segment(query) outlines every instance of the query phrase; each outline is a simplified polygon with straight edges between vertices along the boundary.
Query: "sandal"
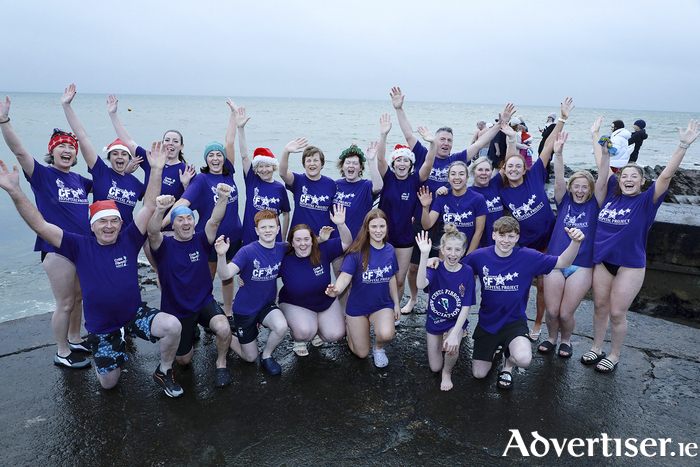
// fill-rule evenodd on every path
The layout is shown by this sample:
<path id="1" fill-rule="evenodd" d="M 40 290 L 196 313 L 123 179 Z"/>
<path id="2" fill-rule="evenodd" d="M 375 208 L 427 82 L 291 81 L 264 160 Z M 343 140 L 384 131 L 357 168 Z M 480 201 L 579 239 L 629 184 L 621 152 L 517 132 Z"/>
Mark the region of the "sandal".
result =
<path id="1" fill-rule="evenodd" d="M 512 375 L 510 371 L 501 370 L 498 375 L 497 383 L 496 385 L 498 389 L 508 390 L 512 389 L 513 385 L 513 380 Z"/>
<path id="2" fill-rule="evenodd" d="M 567 359 L 572 357 L 573 351 L 572 345 L 564 343 L 561 343 L 557 352 L 557 355 L 562 358 L 563 358 Z M 566 353 L 561 353 L 564 352 Z"/>
<path id="3" fill-rule="evenodd" d="M 536 342 L 539 338 L 541 334 L 541 331 L 536 333 L 531 329 L 530 329 L 527 335 L 527 336 L 532 342 Z"/>
<path id="4" fill-rule="evenodd" d="M 537 350 L 539 353 L 548 354 L 552 352 L 555 348 L 555 344 L 552 343 L 547 340 L 546 340 L 538 346 Z"/>
<path id="5" fill-rule="evenodd" d="M 613 362 L 606 358 L 602 358 L 598 364 L 595 368 L 596 371 L 603 373 L 609 373 L 613 372 L 616 368 L 619 362 Z"/>
<path id="6" fill-rule="evenodd" d="M 302 357 L 308 356 L 309 354 L 307 347 L 307 343 L 305 342 L 299 342 L 295 341 L 294 343 L 293 350 L 296 355 Z"/>
<path id="7" fill-rule="evenodd" d="M 318 347 L 322 346 L 324 342 L 320 337 L 317 333 L 311 342 L 314 347 Z"/>
<path id="8" fill-rule="evenodd" d="M 581 359 L 581 363 L 585 365 L 595 365 L 601 361 L 601 360 L 606 357 L 605 351 L 600 353 L 602 354 L 598 354 L 591 350 L 582 355 Z"/>

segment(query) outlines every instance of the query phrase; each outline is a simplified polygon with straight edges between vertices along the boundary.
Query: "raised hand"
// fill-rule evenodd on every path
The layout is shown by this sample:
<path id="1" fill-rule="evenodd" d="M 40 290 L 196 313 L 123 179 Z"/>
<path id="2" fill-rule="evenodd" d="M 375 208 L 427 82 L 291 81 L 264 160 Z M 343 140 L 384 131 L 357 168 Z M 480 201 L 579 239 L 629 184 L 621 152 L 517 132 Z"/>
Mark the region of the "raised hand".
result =
<path id="1" fill-rule="evenodd" d="M 431 143 L 435 142 L 435 135 L 427 128 L 429 127 L 422 126 L 418 126 L 417 130 L 421 136 L 426 142 Z"/>
<path id="2" fill-rule="evenodd" d="M 125 173 L 133 174 L 140 166 L 144 159 L 140 156 L 139 156 L 131 158 L 125 169 Z"/>
<path id="3" fill-rule="evenodd" d="M 251 118 L 246 116 L 246 108 L 241 106 L 237 108 L 236 115 L 236 124 L 237 128 L 243 128 L 250 119 Z"/>
<path id="4" fill-rule="evenodd" d="M 598 136 L 602 122 L 603 117 L 599 116 L 594 123 L 591 128 L 591 132 L 595 137 L 595 139 L 598 139 Z M 594 142 L 597 143 L 597 141 Z"/>
<path id="5" fill-rule="evenodd" d="M 230 108 L 231 109 L 231 113 L 233 113 L 235 114 L 238 108 L 234 102 L 231 98 L 227 98 L 227 104 Z"/>
<path id="6" fill-rule="evenodd" d="M 569 236 L 571 240 L 575 241 L 573 242 L 581 243 L 585 237 L 584 233 L 579 229 L 575 228 L 571 228 L 565 227 L 565 230 Z"/>
<path id="7" fill-rule="evenodd" d="M 379 146 L 379 142 L 377 141 L 373 141 L 366 150 L 365 155 L 367 160 L 370 161 L 374 161 L 376 157 L 378 150 Z"/>
<path id="8" fill-rule="evenodd" d="M 117 112 L 118 106 L 118 100 L 115 94 L 111 94 L 108 96 L 107 103 L 107 109 L 109 114 L 114 114 Z"/>
<path id="9" fill-rule="evenodd" d="M 698 131 L 700 124 L 698 120 L 693 120 L 691 119 L 685 132 L 681 127 L 678 127 L 680 135 L 680 143 L 689 145 L 693 143 L 698 136 Z"/>
<path id="10" fill-rule="evenodd" d="M 232 187 L 227 184 L 223 183 L 219 183 L 217 186 L 217 194 L 219 197 L 219 199 L 227 199 L 232 191 Z"/>
<path id="11" fill-rule="evenodd" d="M 390 94 L 392 100 L 392 104 L 395 109 L 401 109 L 404 102 L 404 97 L 405 97 L 402 93 L 400 87 L 392 87 Z"/>
<path id="12" fill-rule="evenodd" d="M 516 111 L 515 107 L 513 103 L 507 103 L 504 108 L 502 112 L 499 115 L 499 121 L 502 121 L 509 122 L 512 117 L 516 112 Z"/>
<path id="13" fill-rule="evenodd" d="M 333 212 L 330 213 L 331 221 L 337 225 L 341 225 L 345 223 L 346 217 L 346 207 L 341 204 L 334 204 L 333 208 Z"/>
<path id="14" fill-rule="evenodd" d="M 184 172 L 181 168 L 179 171 L 179 176 L 181 184 L 185 187 L 187 187 L 192 179 L 196 174 L 196 170 L 194 165 L 186 165 Z"/>
<path id="15" fill-rule="evenodd" d="M 10 171 L 2 160 L 0 160 L 0 187 L 9 193 L 16 192 L 17 190 L 21 190 L 19 180 L 19 173 L 18 169 L 16 165 L 14 165 L 12 171 Z"/>
<path id="16" fill-rule="evenodd" d="M 390 115 L 388 113 L 384 113 L 380 118 L 380 135 L 387 135 L 390 131 L 392 127 Z"/>
<path id="17" fill-rule="evenodd" d="M 6 95 L 5 99 L 5 103 L 0 100 L 0 119 L 1 117 L 3 122 L 7 120 L 8 118 L 11 102 L 9 96 Z"/>
<path id="18" fill-rule="evenodd" d="M 419 232 L 415 239 L 421 253 L 422 254 L 429 254 L 432 246 L 432 242 L 428 234 L 429 233 L 425 231 L 421 231 L 423 232 Z"/>
<path id="19" fill-rule="evenodd" d="M 217 253 L 217 255 L 222 256 L 226 255 L 230 245 L 230 242 L 228 238 L 226 238 L 223 234 L 216 239 L 215 244 L 215 249 Z"/>
<path id="20" fill-rule="evenodd" d="M 418 194 L 418 198 L 422 206 L 426 207 L 430 207 L 432 200 L 433 199 L 429 189 L 427 186 L 423 186 L 419 189 Z"/>
<path id="21" fill-rule="evenodd" d="M 164 211 L 171 207 L 176 201 L 174 196 L 170 195 L 161 195 L 156 198 L 156 208 L 162 211 Z"/>
<path id="22" fill-rule="evenodd" d="M 147 151 L 147 158 L 149 163 L 152 168 L 163 168 L 167 159 L 169 153 L 165 146 L 161 141 L 157 141 L 152 143 L 151 151 Z"/>
<path id="23" fill-rule="evenodd" d="M 567 97 L 563 103 L 561 105 L 561 118 L 565 120 L 569 117 L 570 113 L 573 108 L 575 108 L 575 105 L 572 105 L 574 99 Z"/>
<path id="24" fill-rule="evenodd" d="M 568 137 L 568 133 L 562 131 L 558 134 L 556 136 L 554 142 L 553 149 L 555 154 L 561 154 L 565 143 Z"/>
<path id="25" fill-rule="evenodd" d="M 308 144 L 307 138 L 297 138 L 289 142 L 284 148 L 287 152 L 292 153 L 297 153 L 301 152 Z"/>
<path id="26" fill-rule="evenodd" d="M 318 241 L 319 243 L 323 243 L 329 239 L 331 234 L 335 229 L 329 226 L 325 226 L 320 229 L 318 237 Z"/>
<path id="27" fill-rule="evenodd" d="M 499 122 L 501 130 L 509 139 L 513 139 L 516 138 L 517 134 L 509 124 L 509 120 L 506 120 L 502 118 Z"/>
<path id="28" fill-rule="evenodd" d="M 66 105 L 70 105 L 72 101 L 76 94 L 76 88 L 74 83 L 72 83 L 66 88 L 64 88 L 64 92 L 61 101 L 62 104 Z"/>

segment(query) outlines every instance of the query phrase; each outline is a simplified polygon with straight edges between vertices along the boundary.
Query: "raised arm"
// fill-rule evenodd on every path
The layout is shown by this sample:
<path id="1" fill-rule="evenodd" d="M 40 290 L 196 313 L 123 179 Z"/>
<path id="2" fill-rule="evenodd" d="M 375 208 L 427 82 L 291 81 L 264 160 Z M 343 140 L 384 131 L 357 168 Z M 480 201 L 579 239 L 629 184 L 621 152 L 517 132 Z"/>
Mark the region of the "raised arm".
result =
<path id="1" fill-rule="evenodd" d="M 569 134 L 563 131 L 556 136 L 553 147 L 554 153 L 553 161 L 555 178 L 554 191 L 555 199 L 557 203 L 561 202 L 566 191 L 566 185 L 564 165 L 563 154 L 563 148 Z"/>
<path id="2" fill-rule="evenodd" d="M 0 101 L 0 127 L 5 141 L 11 152 L 15 155 L 18 162 L 26 174 L 31 178 L 34 168 L 35 161 L 29 152 L 25 149 L 18 136 L 14 130 L 10 122 L 9 112 L 11 104 L 9 96 L 5 96 L 5 102 Z"/>
<path id="3" fill-rule="evenodd" d="M 419 190 L 418 195 L 418 199 L 422 206 L 421 225 L 424 230 L 431 229 L 439 217 L 440 213 L 434 210 L 430 210 L 433 198 L 428 187 L 423 185 Z"/>
<path id="4" fill-rule="evenodd" d="M 225 138 L 224 149 L 226 153 L 226 158 L 233 166 L 235 162 L 235 141 L 238 118 L 238 114 L 241 108 L 237 107 L 233 101 L 228 97 L 227 103 L 231 110 L 231 112 Z M 248 173 L 244 164 L 244 173 Z M 245 113 L 245 109 L 243 109 L 243 113 Z"/>
<path id="5" fill-rule="evenodd" d="M 506 161 L 512 156 L 518 153 L 516 145 L 517 141 L 517 137 L 516 133 L 509 125 L 505 120 L 500 120 L 499 126 L 499 130 L 505 134 L 507 138 L 507 151 L 504 160 Z"/>
<path id="6" fill-rule="evenodd" d="M 422 231 L 424 232 L 419 232 L 415 239 L 420 251 L 420 258 L 416 280 L 416 286 L 421 290 L 429 285 L 427 278 L 427 264 L 430 251 L 432 246 L 432 242 L 429 236 L 428 232 Z"/>
<path id="7" fill-rule="evenodd" d="M 369 168 L 371 181 L 372 181 L 372 194 L 375 195 L 379 193 L 383 187 L 383 181 L 382 177 L 379 173 L 379 170 L 377 164 L 377 154 L 379 146 L 379 141 L 373 141 L 367 149 L 365 154 Z"/>
<path id="8" fill-rule="evenodd" d="M 152 143 L 151 151 L 147 153 L 147 158 L 151 167 L 151 171 L 143 201 L 143 206 L 134 217 L 134 222 L 141 233 L 146 233 L 148 222 L 154 212 L 156 204 L 156 198 L 160 195 L 162 179 L 162 171 L 168 156 L 168 151 L 160 141 Z"/>
<path id="9" fill-rule="evenodd" d="M 430 147 L 425 160 L 419 171 L 419 175 L 421 183 L 425 182 L 428 178 L 432 169 L 437 151 L 437 144 L 435 136 L 427 127 L 419 126 L 418 131 L 425 141 L 430 143 Z"/>
<path id="10" fill-rule="evenodd" d="M 467 148 L 467 161 L 469 161 L 475 157 L 481 149 L 487 146 L 500 130 L 499 125 L 494 125 L 489 128 L 474 142 Z M 499 114 L 499 121 L 509 122 L 512 117 L 516 112 L 516 110 L 513 103 L 507 103 L 504 107 L 503 111 Z"/>
<path id="11" fill-rule="evenodd" d="M 591 129 L 593 144 L 593 150 L 598 170 L 598 178 L 595 187 L 595 196 L 599 207 L 601 207 L 607 195 L 608 185 L 608 180 L 612 173 L 609 164 L 609 153 L 607 149 L 602 147 L 599 143 L 600 135 L 600 128 L 603 116 L 600 116 L 594 123 Z"/>
<path id="12" fill-rule="evenodd" d="M 387 136 L 392 127 L 389 113 L 385 113 L 380 118 L 380 137 L 378 145 L 377 160 L 377 166 L 379 174 L 382 178 L 385 175 L 389 167 L 389 165 L 386 159 L 386 152 Z"/>
<path id="13" fill-rule="evenodd" d="M 45 221 L 43 217 L 36 207 L 31 203 L 20 187 L 19 178 L 19 172 L 17 166 L 13 166 L 13 171 L 9 170 L 2 160 L 0 160 L 0 188 L 4 189 L 10 196 L 18 212 L 31 229 L 38 235 L 55 247 L 60 248 L 62 241 L 63 231 L 58 227 Z"/>
<path id="14" fill-rule="evenodd" d="M 156 198 L 156 207 L 151 217 L 148 222 L 147 229 L 149 240 L 150 249 L 156 252 L 162 243 L 163 237 L 161 230 L 161 226 L 164 215 L 175 202 L 174 196 L 170 195 L 161 195 Z"/>
<path id="15" fill-rule="evenodd" d="M 669 187 L 670 181 L 683 159 L 690 145 L 694 142 L 698 135 L 699 123 L 697 120 L 690 120 L 686 131 L 679 127 L 680 140 L 679 145 L 666 166 L 656 181 L 653 201 L 656 203 L 658 199 Z"/>
<path id="16" fill-rule="evenodd" d="M 554 268 L 557 269 L 565 269 L 570 267 L 577 256 L 581 243 L 585 237 L 585 236 L 580 229 L 564 227 L 571 240 L 570 244 L 558 258 L 557 262 Z"/>
<path id="17" fill-rule="evenodd" d="M 227 264 L 226 259 L 226 254 L 230 246 L 230 241 L 222 235 L 215 240 L 215 249 L 217 253 L 217 272 L 221 281 L 230 279 L 240 272 L 240 268 L 233 262 Z"/>
<path id="18" fill-rule="evenodd" d="M 342 245 L 343 251 L 347 250 L 347 248 L 351 245 L 353 241 L 352 234 L 349 229 L 345 224 L 346 216 L 346 207 L 340 204 L 335 204 L 333 207 L 333 212 L 330 213 L 330 217 L 332 222 L 337 226 Z"/>
<path id="19" fill-rule="evenodd" d="M 409 147 L 412 151 L 418 139 L 414 134 L 410 123 L 407 118 L 402 106 L 403 106 L 405 96 L 402 93 L 400 87 L 393 87 L 390 93 L 393 107 L 395 108 L 399 124 Z"/>
<path id="20" fill-rule="evenodd" d="M 294 174 L 288 170 L 289 162 L 288 160 L 290 153 L 297 153 L 302 152 L 304 148 L 309 144 L 306 138 L 298 138 L 289 142 L 284 148 L 280 157 L 279 168 L 279 172 L 280 176 L 286 185 L 291 186 L 294 180 Z"/>
<path id="21" fill-rule="evenodd" d="M 117 135 L 117 137 L 123 141 L 129 149 L 132 155 L 136 154 L 137 143 L 133 139 L 121 122 L 117 114 L 118 102 L 116 95 L 112 94 L 108 96 L 107 103 L 107 109 L 114 129 Z"/>
<path id="22" fill-rule="evenodd" d="M 71 84 L 65 89 L 61 100 L 64 113 L 71 129 L 78 139 L 80 143 L 80 151 L 89 168 L 92 169 L 97 160 L 98 156 L 93 146 L 89 140 L 86 131 L 78 119 L 71 106 L 72 101 L 76 94 L 76 88 L 74 84 Z"/>
<path id="23" fill-rule="evenodd" d="M 212 244 L 215 242 L 218 228 L 225 214 L 229 196 L 232 190 L 232 186 L 222 183 L 217 184 L 217 201 L 214 207 L 210 218 L 205 225 L 205 230 L 209 243 Z"/>
<path id="24" fill-rule="evenodd" d="M 289 231 L 290 217 L 290 212 L 286 211 L 281 213 L 282 217 L 282 228 L 281 235 L 283 239 L 286 239 Z"/>
<path id="25" fill-rule="evenodd" d="M 554 129 L 545 142 L 543 149 L 539 157 L 541 158 L 545 167 L 548 165 L 553 148 L 556 136 L 562 129 L 571 112 L 575 106 L 572 98 L 567 97 L 563 103 L 561 103 L 561 115 L 556 124 Z"/>
<path id="26" fill-rule="evenodd" d="M 252 160 L 249 154 L 245 132 L 245 126 L 251 117 L 246 117 L 246 111 L 245 107 L 238 107 L 236 114 L 236 125 L 239 137 L 239 150 L 241 154 L 241 158 L 244 175 L 247 175 L 252 165 Z"/>

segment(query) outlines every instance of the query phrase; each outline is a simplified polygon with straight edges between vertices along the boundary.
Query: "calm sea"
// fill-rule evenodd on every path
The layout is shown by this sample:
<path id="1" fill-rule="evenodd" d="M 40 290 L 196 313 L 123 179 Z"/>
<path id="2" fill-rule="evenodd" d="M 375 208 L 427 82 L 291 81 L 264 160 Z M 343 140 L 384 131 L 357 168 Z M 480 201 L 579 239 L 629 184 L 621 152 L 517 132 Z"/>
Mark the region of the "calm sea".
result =
<path id="1" fill-rule="evenodd" d="M 320 147 L 326 156 L 324 174 L 335 179 L 340 176 L 334 167 L 338 155 L 354 141 L 364 150 L 370 141 L 378 139 L 378 122 L 381 114 L 388 111 L 394 124 L 388 139 L 389 146 L 405 143 L 388 96 L 386 101 L 374 101 L 232 97 L 238 105 L 245 106 L 251 119 L 245 129 L 251 153 L 256 147 L 268 147 L 278 156 L 286 143 L 297 137 L 306 137 L 310 144 Z M 144 147 L 161 138 L 167 129 L 178 129 L 183 135 L 185 144 L 184 153 L 188 161 L 200 168 L 203 164 L 203 147 L 213 139 L 223 142 L 230 112 L 224 96 L 211 97 L 119 95 L 119 116 L 136 141 Z M 0 193 L 0 211 L 4 225 L 0 245 L 0 321 L 53 311 L 54 301 L 37 252 L 32 252 L 35 236 L 21 219 L 6 193 Z M 647 122 L 648 139 L 641 149 L 639 163 L 647 165 L 665 164 L 678 143 L 677 126 L 686 126 L 690 118 L 699 116 L 686 113 L 587 109 L 575 108 L 566 126 L 570 136 L 565 148 L 565 163 L 573 168 L 592 168 L 590 126 L 598 115 L 604 115 L 603 128 L 607 128 L 612 120 L 622 119 L 630 129 L 635 120 L 641 118 Z M 10 116 L 14 127 L 28 151 L 42 162 L 53 127 L 69 130 L 60 103 L 61 94 L 13 93 Z M 407 102 L 404 106 L 412 126 L 425 125 L 434 130 L 446 124 L 454 129 L 454 150 L 459 151 L 469 146 L 477 120 L 493 121 L 503 106 L 448 103 Z M 106 95 L 77 94 L 72 106 L 86 129 L 93 145 L 99 150 L 116 138 L 106 110 Z M 558 112 L 557 107 L 517 107 L 517 114 L 524 116 L 537 145 L 539 141 L 538 125 L 542 126 L 550 112 Z M 14 157 L 5 144 L 0 142 L 0 159 L 9 164 L 15 163 Z M 696 151 L 691 150 L 682 166 L 691 168 L 700 162 Z M 290 166 L 293 171 L 302 172 L 299 155 L 291 155 Z M 86 165 L 81 157 L 75 171 L 89 177 Z M 236 182 L 240 190 L 244 187 L 240 167 L 237 163 Z M 34 200 L 28 183 L 22 179 L 23 190 Z M 142 179 L 143 171 L 135 174 Z"/>

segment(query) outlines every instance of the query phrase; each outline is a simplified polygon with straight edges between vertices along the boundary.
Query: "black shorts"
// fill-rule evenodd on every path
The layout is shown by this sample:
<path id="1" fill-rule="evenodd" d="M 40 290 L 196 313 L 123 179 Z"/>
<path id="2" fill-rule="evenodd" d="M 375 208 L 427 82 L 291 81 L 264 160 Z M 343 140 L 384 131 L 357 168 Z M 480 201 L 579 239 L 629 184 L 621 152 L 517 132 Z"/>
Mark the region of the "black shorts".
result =
<path id="1" fill-rule="evenodd" d="M 214 299 L 199 311 L 187 317 L 179 319 L 182 327 L 180 342 L 176 355 L 179 356 L 187 355 L 193 347 L 193 342 L 194 328 L 199 324 L 205 327 L 210 327 L 209 324 L 212 318 L 220 314 L 223 315 L 223 312 Z"/>
<path id="2" fill-rule="evenodd" d="M 227 263 L 231 261 L 235 255 L 240 249 L 242 246 L 242 238 L 233 242 L 231 242 L 228 250 L 226 254 L 226 259 Z M 208 260 L 209 263 L 216 263 L 218 260 L 218 256 L 215 248 L 213 248 L 209 255 Z"/>
<path id="3" fill-rule="evenodd" d="M 280 310 L 275 302 L 268 302 L 257 312 L 250 315 L 234 314 L 233 313 L 235 330 L 234 335 L 236 335 L 240 344 L 246 344 L 252 342 L 257 338 L 258 332 L 258 325 L 263 323 L 266 316 L 275 309 Z"/>
<path id="4" fill-rule="evenodd" d="M 429 255 L 430 258 L 439 256 L 440 241 L 444 233 L 444 224 L 439 220 L 427 231 L 432 242 L 432 246 Z M 414 240 L 412 246 L 414 247 L 411 258 L 411 263 L 417 265 L 420 263 L 420 250 Z M 424 230 L 422 227 L 420 219 L 414 219 L 413 226 L 414 237 Z"/>
<path id="5" fill-rule="evenodd" d="M 491 361 L 498 346 L 502 346 L 504 355 L 506 358 L 510 356 L 508 346 L 513 339 L 520 336 L 527 336 L 529 331 L 526 320 L 522 318 L 506 325 L 495 334 L 490 334 L 478 324 L 473 334 L 474 343 L 472 360 Z"/>

